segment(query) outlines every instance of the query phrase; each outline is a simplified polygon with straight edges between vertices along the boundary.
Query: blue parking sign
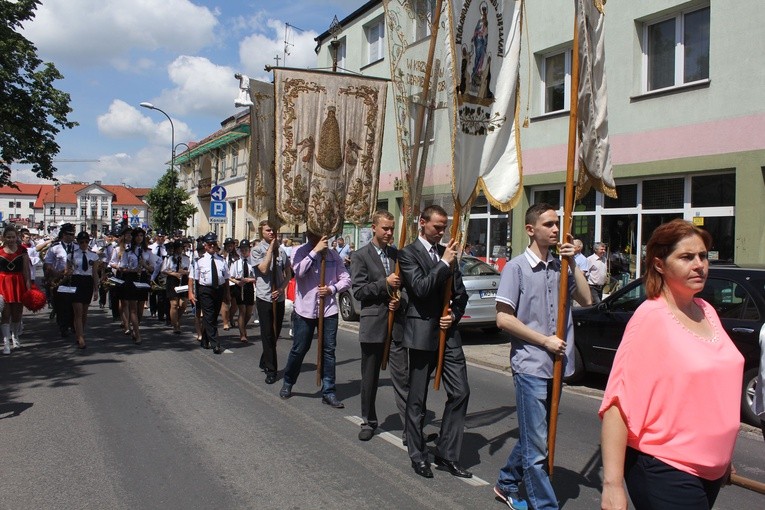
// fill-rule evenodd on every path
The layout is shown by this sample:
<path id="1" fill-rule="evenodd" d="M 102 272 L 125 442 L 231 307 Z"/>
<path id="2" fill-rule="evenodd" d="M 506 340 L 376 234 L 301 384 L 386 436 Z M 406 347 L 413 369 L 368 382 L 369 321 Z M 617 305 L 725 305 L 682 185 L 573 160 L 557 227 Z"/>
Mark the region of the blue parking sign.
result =
<path id="1" fill-rule="evenodd" d="M 212 200 L 210 204 L 210 213 L 209 217 L 210 223 L 225 223 L 227 214 L 227 203 L 223 201 Z"/>

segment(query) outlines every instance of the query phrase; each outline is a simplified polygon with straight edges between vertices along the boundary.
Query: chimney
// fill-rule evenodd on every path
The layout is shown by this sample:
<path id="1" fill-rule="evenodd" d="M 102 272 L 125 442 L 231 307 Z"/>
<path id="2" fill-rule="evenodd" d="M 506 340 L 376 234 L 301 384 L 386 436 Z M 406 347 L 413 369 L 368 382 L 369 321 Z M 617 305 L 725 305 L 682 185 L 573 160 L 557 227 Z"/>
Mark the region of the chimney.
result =
<path id="1" fill-rule="evenodd" d="M 97 180 L 93 182 L 95 183 L 93 184 L 100 186 L 101 186 L 102 182 L 101 180 Z"/>

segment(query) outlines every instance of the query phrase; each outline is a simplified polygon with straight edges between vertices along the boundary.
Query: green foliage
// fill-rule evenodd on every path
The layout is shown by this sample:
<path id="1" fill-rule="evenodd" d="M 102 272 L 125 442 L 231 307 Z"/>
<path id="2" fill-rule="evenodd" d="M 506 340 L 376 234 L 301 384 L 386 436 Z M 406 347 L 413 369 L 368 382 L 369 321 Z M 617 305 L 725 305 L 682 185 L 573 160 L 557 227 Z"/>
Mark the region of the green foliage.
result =
<path id="1" fill-rule="evenodd" d="M 33 19 L 40 0 L 0 0 L 0 186 L 10 183 L 10 164 L 15 162 L 32 165 L 31 169 L 38 177 L 51 179 L 57 169 L 53 165 L 53 159 L 61 149 L 54 139 L 61 129 L 75 127 L 78 123 L 67 120 L 67 115 L 72 112 L 69 95 L 55 88 L 52 82 L 64 78 L 52 63 L 44 63 L 37 55 L 37 48 L 18 32 L 24 23 Z"/>
<path id="2" fill-rule="evenodd" d="M 153 230 L 162 229 L 169 233 L 173 230 L 185 230 L 188 225 L 188 221 L 198 209 L 194 206 L 188 203 L 189 195 L 184 189 L 178 187 L 177 174 L 168 169 L 149 193 L 146 198 L 151 210 Z"/>

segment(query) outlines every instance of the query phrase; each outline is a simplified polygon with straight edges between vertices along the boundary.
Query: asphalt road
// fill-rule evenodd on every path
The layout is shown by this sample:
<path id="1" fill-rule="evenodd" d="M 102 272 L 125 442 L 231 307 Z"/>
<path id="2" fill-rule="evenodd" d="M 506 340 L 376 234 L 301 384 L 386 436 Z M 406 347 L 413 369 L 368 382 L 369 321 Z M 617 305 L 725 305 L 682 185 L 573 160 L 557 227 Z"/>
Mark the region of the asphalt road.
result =
<path id="1" fill-rule="evenodd" d="M 145 328 L 144 343 L 138 348 L 109 321 L 106 312 L 93 308 L 87 351 L 78 351 L 71 342 L 60 339 L 43 313 L 26 317 L 22 349 L 0 360 L 0 509 L 113 509 L 302 508 L 320 509 L 395 508 L 503 508 L 493 498 L 492 485 L 517 437 L 512 379 L 505 373 L 470 364 L 468 371 L 472 391 L 461 462 L 477 475 L 470 483 L 438 470 L 431 481 L 415 476 L 399 440 L 401 429 L 387 378 L 383 379 L 377 406 L 383 432 L 366 444 L 358 441 L 360 359 L 356 332 L 340 329 L 338 351 L 338 395 L 347 406 L 340 411 L 321 404 L 319 388 L 315 384 L 315 346 L 309 353 L 292 399 L 283 402 L 278 396 L 281 381 L 269 387 L 257 367 L 261 349 L 259 344 L 240 345 L 232 331 L 226 332 L 226 353 L 218 356 L 199 348 L 191 335 L 175 336 L 163 327 Z M 566 390 L 562 399 L 554 484 L 563 509 L 598 509 L 600 478 L 598 391 L 586 387 Z M 765 481 L 765 444 L 754 432 L 741 432 L 734 459 L 740 474 Z M 722 491 L 716 509 L 764 509 L 765 497 L 732 486 Z M 430 393 L 428 431 L 436 431 L 445 396 L 443 391 Z M 282 367 L 291 344 L 286 328 L 278 347 Z"/>

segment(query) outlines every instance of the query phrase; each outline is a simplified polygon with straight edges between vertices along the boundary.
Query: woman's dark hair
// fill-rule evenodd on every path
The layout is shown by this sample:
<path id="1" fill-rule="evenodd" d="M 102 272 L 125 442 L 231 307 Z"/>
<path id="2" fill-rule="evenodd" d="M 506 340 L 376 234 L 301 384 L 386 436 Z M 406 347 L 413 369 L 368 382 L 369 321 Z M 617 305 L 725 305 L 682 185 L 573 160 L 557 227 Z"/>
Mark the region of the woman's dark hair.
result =
<path id="1" fill-rule="evenodd" d="M 655 229 L 648 242 L 646 248 L 645 262 L 646 270 L 644 278 L 647 299 L 655 299 L 660 295 L 663 287 L 663 277 L 656 269 L 656 259 L 665 260 L 675 249 L 678 242 L 682 239 L 696 235 L 701 238 L 708 251 L 712 245 L 712 237 L 708 232 L 687 221 L 678 218 L 663 224 Z"/>

